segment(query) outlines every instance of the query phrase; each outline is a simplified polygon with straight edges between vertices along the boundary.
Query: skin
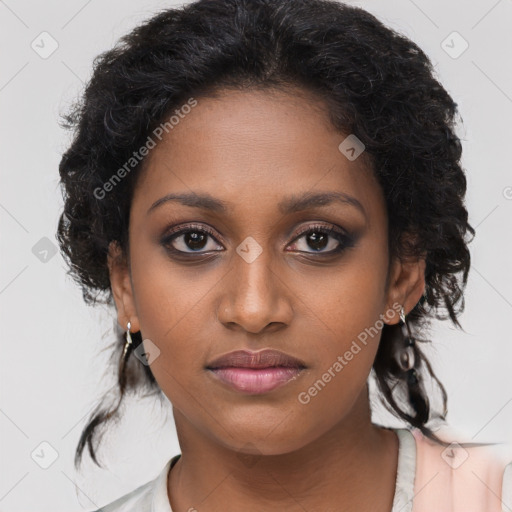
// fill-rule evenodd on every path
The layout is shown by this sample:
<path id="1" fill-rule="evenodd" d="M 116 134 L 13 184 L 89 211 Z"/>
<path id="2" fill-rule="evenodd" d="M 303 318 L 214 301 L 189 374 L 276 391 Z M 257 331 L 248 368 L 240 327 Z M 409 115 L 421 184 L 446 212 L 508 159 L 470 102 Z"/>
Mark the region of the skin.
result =
<path id="1" fill-rule="evenodd" d="M 406 313 L 419 301 L 424 289 L 425 261 L 391 259 L 388 253 L 387 211 L 383 195 L 364 155 L 351 162 L 337 148 L 346 136 L 332 128 L 322 102 L 304 90 L 281 91 L 220 91 L 216 97 L 197 97 L 198 105 L 150 152 L 136 186 L 130 213 L 128 263 L 116 244 L 112 244 L 108 262 L 119 324 L 125 329 L 127 322 L 161 350 L 150 366 L 156 380 L 172 404 L 182 456 L 168 476 L 168 492 L 173 511 L 262 511 L 314 511 L 355 510 L 391 511 L 396 476 L 398 441 L 395 433 L 371 423 L 367 380 L 379 344 L 380 332 L 307 404 L 300 403 L 297 396 L 312 386 L 351 345 L 358 335 L 385 314 L 388 325 L 399 321 L 396 303 L 403 305 Z M 243 395 L 217 382 L 204 366 L 220 355 L 242 348 L 253 350 L 275 348 L 303 360 L 308 367 L 294 381 L 263 395 Z M 358 200 L 365 213 L 350 203 L 338 202 L 284 215 L 276 204 L 291 195 L 321 191 L 340 192 Z M 353 234 L 353 242 L 336 255 L 321 256 L 308 234 L 297 237 L 299 229 L 320 224 L 326 227 L 336 226 Z M 152 204 L 168 193 L 210 194 L 230 205 L 226 212 L 212 212 L 168 200 L 148 212 Z M 179 258 L 169 252 L 162 240 L 171 228 L 192 223 L 212 228 L 215 239 L 208 236 L 202 245 L 187 244 L 183 235 L 166 245 L 187 253 Z M 249 236 L 260 245 L 262 253 L 249 264 L 235 250 Z M 340 242 L 330 234 L 320 254 L 337 248 Z"/>

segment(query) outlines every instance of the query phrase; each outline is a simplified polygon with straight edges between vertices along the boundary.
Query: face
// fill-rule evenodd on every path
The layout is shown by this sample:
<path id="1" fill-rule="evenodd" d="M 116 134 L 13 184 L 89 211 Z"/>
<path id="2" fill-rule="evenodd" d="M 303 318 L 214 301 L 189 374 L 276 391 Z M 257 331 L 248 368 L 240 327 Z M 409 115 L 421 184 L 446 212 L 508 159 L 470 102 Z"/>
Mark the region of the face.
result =
<path id="1" fill-rule="evenodd" d="M 197 98 L 197 105 L 176 124 L 148 156 L 134 193 L 129 222 L 129 268 L 110 258 L 112 285 L 121 327 L 131 320 L 131 332 L 141 331 L 146 349 L 155 346 L 161 351 L 151 364 L 152 372 L 183 424 L 224 447 L 270 454 L 286 453 L 305 446 L 354 415 L 358 404 L 366 399 L 366 382 L 375 356 L 383 323 L 397 323 L 397 304 L 403 304 L 408 312 L 423 292 L 423 266 L 416 261 L 407 265 L 389 259 L 386 207 L 382 192 L 371 170 L 364 165 L 364 154 L 351 162 L 337 147 L 347 137 L 332 128 L 319 100 L 299 90 L 287 92 L 221 92 L 217 97 Z M 302 367 L 264 375 L 211 371 L 212 361 L 235 350 L 257 351 L 275 349 L 302 362 Z M 180 201 L 169 194 L 191 196 Z"/>

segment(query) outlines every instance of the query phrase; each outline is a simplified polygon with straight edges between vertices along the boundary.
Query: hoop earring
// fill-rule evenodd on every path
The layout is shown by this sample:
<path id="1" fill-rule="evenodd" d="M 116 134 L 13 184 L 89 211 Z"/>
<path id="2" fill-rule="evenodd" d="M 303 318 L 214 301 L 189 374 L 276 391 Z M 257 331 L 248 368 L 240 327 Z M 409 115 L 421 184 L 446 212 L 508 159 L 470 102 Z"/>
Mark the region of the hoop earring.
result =
<path id="1" fill-rule="evenodd" d="M 399 350 L 395 356 L 396 361 L 402 371 L 406 372 L 413 371 L 414 373 L 415 359 L 414 346 L 415 342 L 405 316 L 404 308 L 401 305 L 400 314 L 400 319 L 399 324 L 401 329 L 404 342 L 404 346 Z"/>
<path id="2" fill-rule="evenodd" d="M 132 340 L 130 332 L 131 326 L 131 322 L 128 322 L 127 324 L 126 341 L 124 347 L 122 356 L 122 360 L 124 361 L 128 352 L 129 348 L 132 347 Z"/>

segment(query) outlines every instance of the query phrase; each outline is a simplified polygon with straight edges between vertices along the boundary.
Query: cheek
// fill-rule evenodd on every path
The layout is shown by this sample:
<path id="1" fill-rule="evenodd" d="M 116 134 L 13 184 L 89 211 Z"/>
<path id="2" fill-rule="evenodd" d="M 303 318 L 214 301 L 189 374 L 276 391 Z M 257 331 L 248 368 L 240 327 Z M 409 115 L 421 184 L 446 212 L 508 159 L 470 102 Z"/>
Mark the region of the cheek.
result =
<path id="1" fill-rule="evenodd" d="M 374 245 L 373 248 L 362 248 L 354 253 L 336 273 L 332 273 L 317 287 L 309 287 L 313 291 L 308 300 L 309 314 L 306 308 L 303 313 L 311 318 L 307 329 L 315 348 L 316 365 L 302 388 L 304 407 L 327 422 L 331 419 L 331 412 L 335 415 L 340 413 L 342 408 L 349 408 L 364 387 L 376 354 L 385 317 L 386 297 L 385 285 L 387 270 L 387 254 L 384 245 Z M 328 403 L 340 405 L 326 415 L 325 410 Z"/>
<path id="2" fill-rule="evenodd" d="M 206 272 L 198 267 L 184 267 L 173 264 L 156 248 L 147 248 L 141 243 L 131 256 L 131 269 L 136 309 L 143 339 L 148 339 L 157 346 L 160 352 L 158 356 L 151 364 L 151 370 L 161 388 L 171 402 L 179 407 L 181 402 L 190 402 L 190 397 L 202 378 L 204 358 L 209 349 L 211 342 L 208 326 L 212 321 L 210 295 L 220 277 L 214 272 Z"/>
<path id="3" fill-rule="evenodd" d="M 325 331 L 327 338 L 331 340 L 327 345 L 331 350 L 341 350 L 367 328 L 374 326 L 376 322 L 385 311 L 387 294 L 386 289 L 386 279 L 388 268 L 388 261 L 386 248 L 384 244 L 377 241 L 364 240 L 360 246 L 351 251 L 337 268 L 317 273 L 313 281 L 308 277 L 302 277 L 300 286 L 308 292 L 301 291 L 302 298 L 310 309 L 308 314 L 306 310 L 303 313 L 319 320 L 319 328 Z M 380 321 L 378 327 L 382 328 Z"/>
<path id="4" fill-rule="evenodd" d="M 148 229 L 140 225 L 136 216 L 130 220 L 130 267 L 134 304 L 138 319 L 143 340 L 149 340 L 158 348 L 158 356 L 151 361 L 150 369 L 159 387 L 172 404 L 180 410 L 188 411 L 192 415 L 198 407 L 197 397 L 201 397 L 201 390 L 196 388 L 202 380 L 204 353 L 210 341 L 205 335 L 205 327 L 208 323 L 201 316 L 207 308 L 208 292 L 215 284 L 214 276 L 202 273 L 199 266 L 191 266 L 187 267 L 173 263 L 163 248 L 153 238 Z M 150 343 L 145 341 L 144 346 L 146 350 Z"/>
<path id="5" fill-rule="evenodd" d="M 381 310 L 377 309 L 374 304 L 354 303 L 340 304 L 340 309 L 337 315 L 327 319 L 329 326 L 324 326 L 323 330 L 315 336 L 315 363 L 302 387 L 302 391 L 307 395 L 301 403 L 310 403 L 309 408 L 314 411 L 316 405 L 324 409 L 329 403 L 338 404 L 340 408 L 349 408 L 364 386 L 371 369 L 379 344 L 383 322 L 380 318 Z M 361 309 L 366 305 L 368 309 Z M 339 407 L 336 413 L 340 412 Z"/>
<path id="6" fill-rule="evenodd" d="M 187 328 L 189 337 L 193 335 L 194 329 L 200 327 L 199 317 L 208 299 L 207 295 L 208 291 L 215 283 L 214 277 L 201 270 L 199 266 L 180 266 L 172 263 L 161 250 L 141 244 L 132 254 L 131 267 L 135 304 L 144 337 L 153 338 L 161 343 L 166 343 L 171 340 L 178 341 L 182 338 L 183 332 Z"/>
<path id="7" fill-rule="evenodd" d="M 366 391 L 366 384 L 379 344 L 382 326 L 380 318 L 381 310 L 369 301 L 352 302 L 348 299 L 354 296 L 345 296 L 339 303 L 340 310 L 328 320 L 329 328 L 323 328 L 323 335 L 316 338 L 315 350 L 316 356 L 315 364 L 301 386 L 296 398 L 298 404 L 297 413 L 306 428 L 311 429 L 313 436 L 316 429 L 323 432 L 352 412 L 356 403 Z"/>

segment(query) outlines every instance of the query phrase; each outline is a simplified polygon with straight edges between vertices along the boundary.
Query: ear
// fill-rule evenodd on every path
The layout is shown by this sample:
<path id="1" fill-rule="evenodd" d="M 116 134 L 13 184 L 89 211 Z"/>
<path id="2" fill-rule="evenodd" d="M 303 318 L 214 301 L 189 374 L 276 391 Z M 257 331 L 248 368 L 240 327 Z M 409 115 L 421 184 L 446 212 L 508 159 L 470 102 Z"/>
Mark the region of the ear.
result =
<path id="1" fill-rule="evenodd" d="M 405 314 L 408 314 L 417 304 L 424 292 L 425 286 L 425 273 L 426 263 L 424 257 L 402 259 L 395 257 L 391 263 L 387 294 L 387 301 L 388 311 L 394 311 L 393 316 L 385 323 L 394 324 L 398 323 L 400 310 L 398 306 L 403 306 Z"/>
<path id="2" fill-rule="evenodd" d="M 131 323 L 131 332 L 138 332 L 140 329 L 139 320 L 137 316 L 136 311 L 131 280 L 127 260 L 120 247 L 117 241 L 114 241 L 109 244 L 109 248 L 107 260 L 108 264 L 112 293 L 116 306 L 118 322 L 122 329 L 126 330 L 128 321 Z"/>

